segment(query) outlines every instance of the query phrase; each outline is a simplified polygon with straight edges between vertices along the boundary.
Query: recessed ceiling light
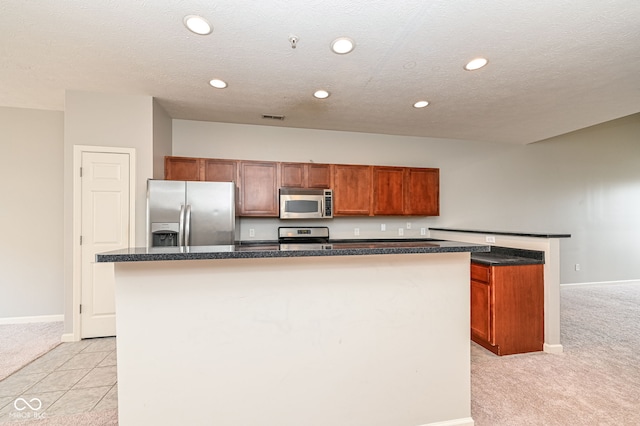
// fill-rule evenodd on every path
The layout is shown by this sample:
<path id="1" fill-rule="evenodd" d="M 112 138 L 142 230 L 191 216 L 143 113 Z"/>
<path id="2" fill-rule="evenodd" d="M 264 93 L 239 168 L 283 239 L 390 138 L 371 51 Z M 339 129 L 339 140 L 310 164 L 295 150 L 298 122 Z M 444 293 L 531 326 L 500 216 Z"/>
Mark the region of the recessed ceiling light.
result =
<path id="1" fill-rule="evenodd" d="M 331 49 L 334 53 L 339 54 L 346 54 L 352 51 L 355 47 L 355 42 L 351 39 L 347 37 L 340 37 L 336 39 L 331 43 Z"/>
<path id="2" fill-rule="evenodd" d="M 423 108 L 429 105 L 429 102 L 424 100 L 420 101 L 418 101 L 412 105 L 416 108 Z"/>
<path id="3" fill-rule="evenodd" d="M 205 19 L 199 16 L 195 15 L 186 15 L 183 20 L 184 25 L 192 32 L 201 35 L 207 35 L 212 32 L 212 28 L 209 22 Z"/>
<path id="4" fill-rule="evenodd" d="M 225 81 L 218 79 L 211 79 L 209 83 L 212 87 L 220 89 L 226 88 L 227 87 L 227 83 Z"/>
<path id="5" fill-rule="evenodd" d="M 485 66 L 488 62 L 488 60 L 484 58 L 475 58 L 469 62 L 464 66 L 465 70 L 471 71 L 476 70 Z"/>
<path id="6" fill-rule="evenodd" d="M 324 99 L 329 97 L 330 95 L 331 94 L 327 91 L 323 90 L 318 90 L 312 95 L 315 97 L 319 99 Z"/>

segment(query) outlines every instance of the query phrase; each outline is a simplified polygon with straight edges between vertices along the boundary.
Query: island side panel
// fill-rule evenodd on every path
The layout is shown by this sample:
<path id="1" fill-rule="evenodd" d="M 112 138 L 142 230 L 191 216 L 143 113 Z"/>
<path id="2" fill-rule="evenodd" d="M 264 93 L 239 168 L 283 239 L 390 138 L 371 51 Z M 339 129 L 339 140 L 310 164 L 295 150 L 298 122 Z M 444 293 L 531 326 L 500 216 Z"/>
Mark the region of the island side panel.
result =
<path id="1" fill-rule="evenodd" d="M 119 421 L 121 426 L 144 424 L 236 425 L 253 424 L 285 426 L 354 424 L 371 426 L 418 425 L 447 421 L 462 425 L 473 425 L 470 413 L 469 252 L 401 255 L 176 261 L 116 263 L 116 289 L 118 350 Z"/>

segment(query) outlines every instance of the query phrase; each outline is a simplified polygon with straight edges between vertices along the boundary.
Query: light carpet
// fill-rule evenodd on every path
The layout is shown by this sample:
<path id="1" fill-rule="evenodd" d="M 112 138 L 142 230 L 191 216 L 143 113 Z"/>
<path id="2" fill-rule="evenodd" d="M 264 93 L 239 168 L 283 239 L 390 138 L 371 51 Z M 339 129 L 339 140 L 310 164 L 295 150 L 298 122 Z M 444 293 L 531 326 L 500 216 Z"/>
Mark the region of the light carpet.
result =
<path id="1" fill-rule="evenodd" d="M 61 343 L 61 337 L 63 333 L 63 322 L 47 322 L 43 323 L 17 324 L 0 325 L 0 381 L 8 376 L 49 351 Z"/>
<path id="2" fill-rule="evenodd" d="M 498 357 L 474 344 L 472 348 L 472 415 L 476 426 L 497 426 L 538 425 L 551 426 L 610 425 L 614 426 L 640 425 L 640 285 L 635 284 L 565 287 L 561 288 L 561 339 L 564 349 L 564 354 L 533 353 Z"/>

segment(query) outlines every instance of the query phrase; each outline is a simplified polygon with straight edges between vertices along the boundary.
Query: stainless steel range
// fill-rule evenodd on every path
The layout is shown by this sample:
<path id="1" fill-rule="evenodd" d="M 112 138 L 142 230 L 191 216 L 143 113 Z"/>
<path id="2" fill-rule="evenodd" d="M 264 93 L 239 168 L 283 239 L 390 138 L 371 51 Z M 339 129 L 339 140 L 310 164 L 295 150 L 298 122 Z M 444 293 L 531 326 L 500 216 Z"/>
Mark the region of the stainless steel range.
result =
<path id="1" fill-rule="evenodd" d="M 320 250 L 331 249 L 332 245 L 329 242 L 329 227 L 278 227 L 278 240 L 281 250 Z"/>

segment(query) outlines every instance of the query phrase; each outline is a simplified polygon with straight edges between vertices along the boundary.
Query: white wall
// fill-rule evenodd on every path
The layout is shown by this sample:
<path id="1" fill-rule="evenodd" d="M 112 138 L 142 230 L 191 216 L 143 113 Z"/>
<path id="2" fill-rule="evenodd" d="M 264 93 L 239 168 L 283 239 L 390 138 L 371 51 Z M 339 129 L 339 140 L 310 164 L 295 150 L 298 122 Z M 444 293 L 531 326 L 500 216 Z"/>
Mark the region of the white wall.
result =
<path id="1" fill-rule="evenodd" d="M 446 226 L 475 229 L 564 233 L 570 233 L 573 237 L 561 241 L 561 283 L 636 280 L 640 278 L 640 264 L 634 261 L 639 256 L 640 218 L 640 142 L 640 114 L 631 116 L 526 146 L 439 139 L 314 130 L 177 120 L 173 124 L 173 155 L 281 161 L 304 161 L 430 167 L 439 167 L 441 174 L 441 216 L 437 218 L 413 218 L 411 231 L 404 236 L 414 236 L 422 226 Z M 332 237 L 353 237 L 353 227 L 365 228 L 360 237 L 397 236 L 397 227 L 405 225 L 406 219 L 380 218 L 340 218 L 329 221 Z M 256 239 L 272 238 L 280 221 L 273 219 L 243 219 L 242 237 L 247 238 L 249 228 L 256 229 Z M 379 232 L 381 222 L 387 223 L 387 233 Z M 573 270 L 576 263 L 581 265 L 581 271 Z"/>
<path id="2" fill-rule="evenodd" d="M 136 152 L 136 216 L 135 221 L 136 233 L 136 245 L 144 247 L 146 240 L 146 182 L 153 174 L 153 99 L 148 96 L 96 93 L 76 91 L 67 91 L 65 99 L 64 129 L 64 181 L 65 197 L 64 201 L 65 257 L 65 332 L 71 333 L 73 282 L 72 266 L 73 252 L 72 239 L 73 221 L 79 219 L 73 217 L 73 146 L 80 145 L 135 148 Z"/>
<path id="3" fill-rule="evenodd" d="M 153 103 L 153 173 L 152 177 L 155 179 L 164 179 L 164 157 L 170 155 L 172 151 L 172 119 L 154 98 Z"/>
<path id="4" fill-rule="evenodd" d="M 2 243 L 0 247 L 0 319 L 7 318 L 49 315 L 61 315 L 63 311 L 63 161 L 64 119 L 62 112 L 0 107 L 0 121 L 2 154 L 0 158 L 0 222 L 2 226 Z"/>

